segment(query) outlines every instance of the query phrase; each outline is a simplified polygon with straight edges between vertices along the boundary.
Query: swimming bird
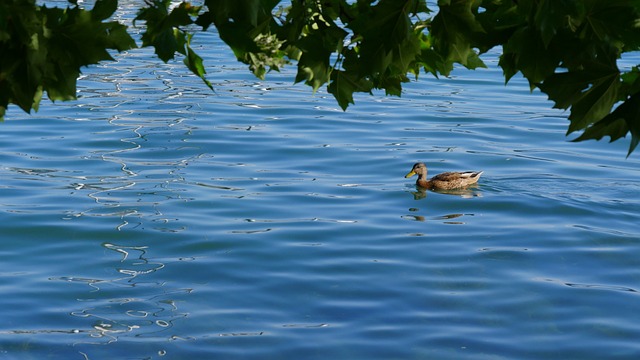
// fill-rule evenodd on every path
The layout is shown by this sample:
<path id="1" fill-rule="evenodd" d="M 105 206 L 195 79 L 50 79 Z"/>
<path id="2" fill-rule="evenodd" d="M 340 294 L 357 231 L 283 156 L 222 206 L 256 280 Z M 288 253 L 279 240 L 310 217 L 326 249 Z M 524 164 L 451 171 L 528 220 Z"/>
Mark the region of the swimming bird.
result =
<path id="1" fill-rule="evenodd" d="M 404 177 L 407 178 L 417 174 L 418 178 L 416 182 L 416 185 L 423 188 L 447 190 L 462 188 L 475 183 L 478 181 L 483 171 L 448 172 L 442 173 L 435 176 L 428 180 L 427 179 L 427 166 L 423 163 L 419 162 L 419 163 L 414 164 L 412 170 Z"/>

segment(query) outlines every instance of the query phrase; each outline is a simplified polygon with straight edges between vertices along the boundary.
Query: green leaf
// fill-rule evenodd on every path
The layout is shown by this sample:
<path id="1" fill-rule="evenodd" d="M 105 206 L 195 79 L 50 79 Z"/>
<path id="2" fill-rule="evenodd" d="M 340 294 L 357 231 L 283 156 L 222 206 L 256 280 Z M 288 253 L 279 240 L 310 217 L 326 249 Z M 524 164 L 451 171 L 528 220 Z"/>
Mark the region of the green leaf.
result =
<path id="1" fill-rule="evenodd" d="M 388 71 L 391 66 L 391 71 L 406 73 L 412 64 L 420 53 L 420 33 L 414 31 L 409 15 L 415 8 L 416 4 L 412 1 L 382 0 L 372 8 L 370 13 L 361 14 L 355 21 L 348 25 L 361 39 L 359 46 L 359 56 L 361 60 L 360 76 L 378 73 L 382 74 Z"/>
<path id="2" fill-rule="evenodd" d="M 232 49 L 239 60 L 244 61 L 246 52 L 257 52 L 257 46 L 254 41 L 258 35 L 270 33 L 270 26 L 274 24 L 272 13 L 274 7 L 278 4 L 279 0 L 206 0 L 205 5 L 209 10 L 197 18 L 196 23 L 206 28 L 209 24 L 214 23 L 222 40 L 226 42 Z"/>
<path id="3" fill-rule="evenodd" d="M 518 57 L 515 52 L 507 53 L 505 52 L 500 56 L 498 65 L 502 68 L 505 79 L 505 86 L 509 82 L 512 77 L 519 72 L 519 67 L 518 69 L 517 62 Z M 531 87 L 531 82 L 530 85 Z"/>
<path id="4" fill-rule="evenodd" d="M 438 52 L 434 51 L 431 46 L 428 35 L 422 34 L 420 36 L 420 52 L 416 57 L 414 64 L 414 69 L 409 69 L 412 73 L 416 75 L 416 80 L 419 73 L 419 67 L 423 68 L 425 72 L 431 73 L 433 76 L 438 77 L 438 73 L 448 76 L 453 69 L 445 67 L 445 62 Z"/>
<path id="5" fill-rule="evenodd" d="M 577 71 L 555 74 L 547 78 L 543 83 L 538 85 L 555 103 L 554 107 L 564 109 L 571 107 L 571 113 L 569 117 L 570 123 L 568 133 L 584 128 L 607 115 L 611 110 L 613 106 L 619 99 L 619 92 L 621 87 L 620 74 L 614 69 L 598 69 Z"/>
<path id="6" fill-rule="evenodd" d="M 545 48 L 548 47 L 552 40 L 556 35 L 556 34 L 569 28 L 570 20 L 572 17 L 576 17 L 578 14 L 577 2 L 569 0 L 541 0 L 537 7 L 534 19 L 535 26 L 539 32 L 543 44 Z"/>
<path id="7" fill-rule="evenodd" d="M 421 52 L 420 44 L 421 45 L 419 37 L 413 34 L 404 39 L 396 46 L 392 48 L 393 52 L 393 60 L 392 67 L 394 73 L 405 74 L 408 72 L 412 65 L 417 59 Z"/>
<path id="8" fill-rule="evenodd" d="M 108 34 L 108 47 L 116 50 L 120 52 L 135 48 L 137 47 L 136 43 L 128 32 L 127 27 L 123 25 L 116 22 L 111 22 L 106 24 L 105 23 Z"/>
<path id="9" fill-rule="evenodd" d="M 350 104 L 354 104 L 353 95 L 354 92 L 366 92 L 371 93 L 372 87 L 371 82 L 365 79 L 358 79 L 352 74 L 339 70 L 334 70 L 331 75 L 331 81 L 328 87 L 328 92 L 334 95 L 340 106 L 345 111 Z"/>
<path id="10" fill-rule="evenodd" d="M 332 69 L 330 65 L 330 57 L 342 45 L 346 32 L 338 27 L 333 23 L 324 22 L 321 16 L 317 15 L 311 19 L 312 23 L 308 35 L 303 37 L 299 41 L 295 42 L 295 46 L 301 51 L 301 55 L 298 61 L 298 72 L 295 79 L 295 83 L 305 80 L 306 84 L 312 87 L 314 92 L 321 86 L 329 81 L 330 76 Z"/>
<path id="11" fill-rule="evenodd" d="M 186 33 L 182 32 L 177 29 L 170 28 L 157 34 L 154 40 L 154 44 L 155 52 L 162 61 L 167 62 L 175 57 L 175 53 L 180 49 L 178 46 L 178 42 L 185 42 Z"/>
<path id="12" fill-rule="evenodd" d="M 440 12 L 433 18 L 431 33 L 434 49 L 439 52 L 448 65 L 445 68 L 450 68 L 453 63 L 459 63 L 470 69 L 486 66 L 479 58 L 471 45 L 476 37 L 485 32 L 481 25 L 477 20 L 474 13 L 477 12 L 478 2 L 466 0 L 450 0 L 448 1 L 439 1 Z"/>
<path id="13" fill-rule="evenodd" d="M 537 31 L 533 27 L 527 26 L 517 30 L 503 47 L 503 53 L 499 64 L 502 68 L 505 74 L 506 82 L 519 71 L 526 77 L 529 82 L 532 90 L 536 84 L 541 82 L 554 73 L 555 69 L 559 66 L 560 62 L 559 52 L 547 49 L 544 44 Z"/>
<path id="14" fill-rule="evenodd" d="M 204 67 L 202 58 L 196 53 L 192 50 L 190 46 L 188 46 L 187 51 L 187 55 L 184 60 L 184 62 L 191 71 L 202 79 L 207 86 L 213 91 L 213 85 L 205 78 L 206 72 Z"/>
<path id="15" fill-rule="evenodd" d="M 631 70 L 622 74 L 621 78 L 623 82 L 624 92 L 631 94 L 635 93 L 640 92 L 640 69 L 638 66 L 634 66 Z"/>
<path id="16" fill-rule="evenodd" d="M 248 64 L 250 69 L 257 78 L 264 79 L 268 67 L 268 71 L 274 70 L 278 71 L 280 67 L 287 63 L 284 51 L 280 50 L 283 42 L 277 39 L 276 35 L 270 34 L 260 34 L 254 39 L 253 43 L 257 48 L 253 51 L 244 52 L 238 51 L 236 54 L 242 62 Z"/>
<path id="17" fill-rule="evenodd" d="M 388 96 L 396 96 L 400 97 L 402 93 L 402 82 L 407 82 L 410 80 L 405 76 L 394 76 L 392 77 L 384 77 L 378 81 L 374 82 L 376 88 L 381 88 L 385 89 L 385 94 Z"/>
<path id="18" fill-rule="evenodd" d="M 193 24 L 194 22 L 192 18 L 193 17 L 197 16 L 202 6 L 194 6 L 191 4 L 186 2 L 182 2 L 177 6 L 172 9 L 168 16 L 166 20 L 168 24 L 173 27 L 187 26 Z"/>
<path id="19" fill-rule="evenodd" d="M 76 99 L 76 85 L 77 79 L 80 73 L 79 71 L 71 68 L 58 68 L 48 82 L 46 88 L 48 97 L 53 101 L 59 100 L 64 101 L 72 100 Z"/>
<path id="20" fill-rule="evenodd" d="M 328 82 L 332 68 L 329 66 L 328 57 L 324 59 L 315 57 L 309 53 L 303 53 L 298 62 L 298 71 L 295 80 L 296 83 L 304 80 L 306 84 L 312 87 L 314 94 L 319 87 Z"/>
<path id="21" fill-rule="evenodd" d="M 620 48 L 620 51 L 630 51 L 637 50 L 640 45 L 640 28 L 638 24 L 640 4 L 636 1 L 624 0 L 610 0 L 606 1 L 592 0 L 588 0 L 584 2 L 587 9 L 585 19 L 585 29 L 596 38 L 601 41 L 611 43 Z"/>
<path id="22" fill-rule="evenodd" d="M 170 0 L 156 0 L 153 2 L 149 2 L 149 7 L 140 10 L 135 20 L 142 20 L 146 21 L 147 29 L 142 35 L 143 46 L 153 46 L 158 57 L 165 62 L 175 58 L 176 52 L 185 56 L 183 62 L 191 72 L 200 77 L 209 88 L 213 89 L 212 85 L 206 78 L 206 73 L 202 59 L 190 46 L 193 35 L 182 29 L 182 27 L 188 26 L 194 23 L 193 17 L 198 16 L 202 6 L 194 6 L 187 2 L 183 2 L 169 11 Z"/>
<path id="23" fill-rule="evenodd" d="M 249 28 L 260 28 L 266 25 L 265 20 L 270 20 L 273 8 L 279 3 L 279 0 L 206 0 L 205 4 L 209 11 L 207 16 L 211 16 L 213 21 L 217 27 L 224 23 L 232 22 L 240 24 Z M 257 35 L 257 33 L 249 36 L 251 37 Z"/>
<path id="24" fill-rule="evenodd" d="M 118 4 L 118 0 L 97 0 L 94 7 L 91 11 L 91 15 L 94 20 L 100 21 L 108 18 L 112 16 L 112 14 L 116 11 Z"/>
<path id="25" fill-rule="evenodd" d="M 251 71 L 259 78 L 263 78 L 268 70 L 278 70 L 280 66 L 286 64 L 285 53 L 282 49 L 283 43 L 270 29 L 275 25 L 272 13 L 273 9 L 279 1 L 275 0 L 206 0 L 205 5 L 209 10 L 197 18 L 196 23 L 206 29 L 210 24 L 214 23 L 222 40 L 229 45 L 238 60 L 248 64 Z"/>
<path id="26" fill-rule="evenodd" d="M 624 137 L 630 132 L 631 136 L 630 146 L 627 157 L 634 151 L 640 141 L 640 93 L 636 93 L 620 105 L 611 113 L 587 128 L 582 135 L 572 141 L 580 141 L 592 139 L 599 140 L 606 136 L 610 136 L 610 143 Z"/>
<path id="27" fill-rule="evenodd" d="M 179 27 L 187 26 L 193 23 L 192 16 L 196 15 L 201 7 L 193 6 L 189 3 L 184 2 L 174 8 L 169 12 L 168 6 L 170 4 L 168 0 L 161 1 L 157 0 L 148 7 L 140 10 L 135 20 L 142 20 L 146 21 L 147 30 L 142 35 L 143 46 L 154 46 L 155 52 L 162 61 L 167 62 L 175 57 L 175 53 L 178 52 L 186 56 L 187 52 L 184 46 L 187 42 L 188 33 Z"/>
<path id="28" fill-rule="evenodd" d="M 0 104 L 4 109 L 10 103 L 16 104 L 26 112 L 38 110 L 42 96 L 46 92 L 51 101 L 76 99 L 76 85 L 81 67 L 112 59 L 107 49 L 116 49 L 120 51 L 135 47 L 135 43 L 126 31 L 126 27 L 116 22 L 102 22 L 112 14 L 116 4 L 115 0 L 101 0 L 96 2 L 91 12 L 75 6 L 66 9 L 38 6 L 32 1 L 4 1 L 0 6 L 0 73 Z M 4 16 L 11 13 L 9 20 Z"/>

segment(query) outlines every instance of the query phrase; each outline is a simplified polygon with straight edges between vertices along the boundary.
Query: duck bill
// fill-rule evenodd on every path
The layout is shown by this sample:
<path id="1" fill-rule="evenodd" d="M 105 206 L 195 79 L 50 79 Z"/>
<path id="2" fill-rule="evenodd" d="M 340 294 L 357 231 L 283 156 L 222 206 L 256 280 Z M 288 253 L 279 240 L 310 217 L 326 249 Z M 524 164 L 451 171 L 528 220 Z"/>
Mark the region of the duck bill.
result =
<path id="1" fill-rule="evenodd" d="M 410 171 L 409 173 L 405 175 L 405 178 L 409 178 L 416 174 L 414 171 Z"/>

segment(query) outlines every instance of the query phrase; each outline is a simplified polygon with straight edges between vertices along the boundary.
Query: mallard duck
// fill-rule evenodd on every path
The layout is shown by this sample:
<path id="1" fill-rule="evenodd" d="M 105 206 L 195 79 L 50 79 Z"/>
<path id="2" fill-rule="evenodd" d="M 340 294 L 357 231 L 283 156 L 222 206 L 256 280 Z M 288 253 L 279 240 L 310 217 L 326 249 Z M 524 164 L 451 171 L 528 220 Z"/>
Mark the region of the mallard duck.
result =
<path id="1" fill-rule="evenodd" d="M 447 190 L 462 188 L 475 183 L 478 181 L 483 171 L 448 172 L 442 173 L 435 176 L 428 180 L 427 179 L 427 166 L 423 163 L 414 163 L 412 170 L 404 177 L 407 178 L 417 174 L 418 178 L 416 182 L 416 185 L 423 188 Z"/>

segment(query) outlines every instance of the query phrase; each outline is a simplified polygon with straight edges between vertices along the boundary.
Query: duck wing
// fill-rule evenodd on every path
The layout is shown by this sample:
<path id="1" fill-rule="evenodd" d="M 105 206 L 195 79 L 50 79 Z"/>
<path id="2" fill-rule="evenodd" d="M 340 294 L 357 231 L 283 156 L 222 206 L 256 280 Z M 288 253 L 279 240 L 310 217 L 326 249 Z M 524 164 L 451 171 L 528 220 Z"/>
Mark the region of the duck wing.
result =
<path id="1" fill-rule="evenodd" d="M 472 179 L 477 180 L 484 171 L 466 171 L 464 172 L 447 172 L 439 174 L 433 177 L 430 181 L 444 181 L 449 182 L 459 180 L 470 180 Z"/>

